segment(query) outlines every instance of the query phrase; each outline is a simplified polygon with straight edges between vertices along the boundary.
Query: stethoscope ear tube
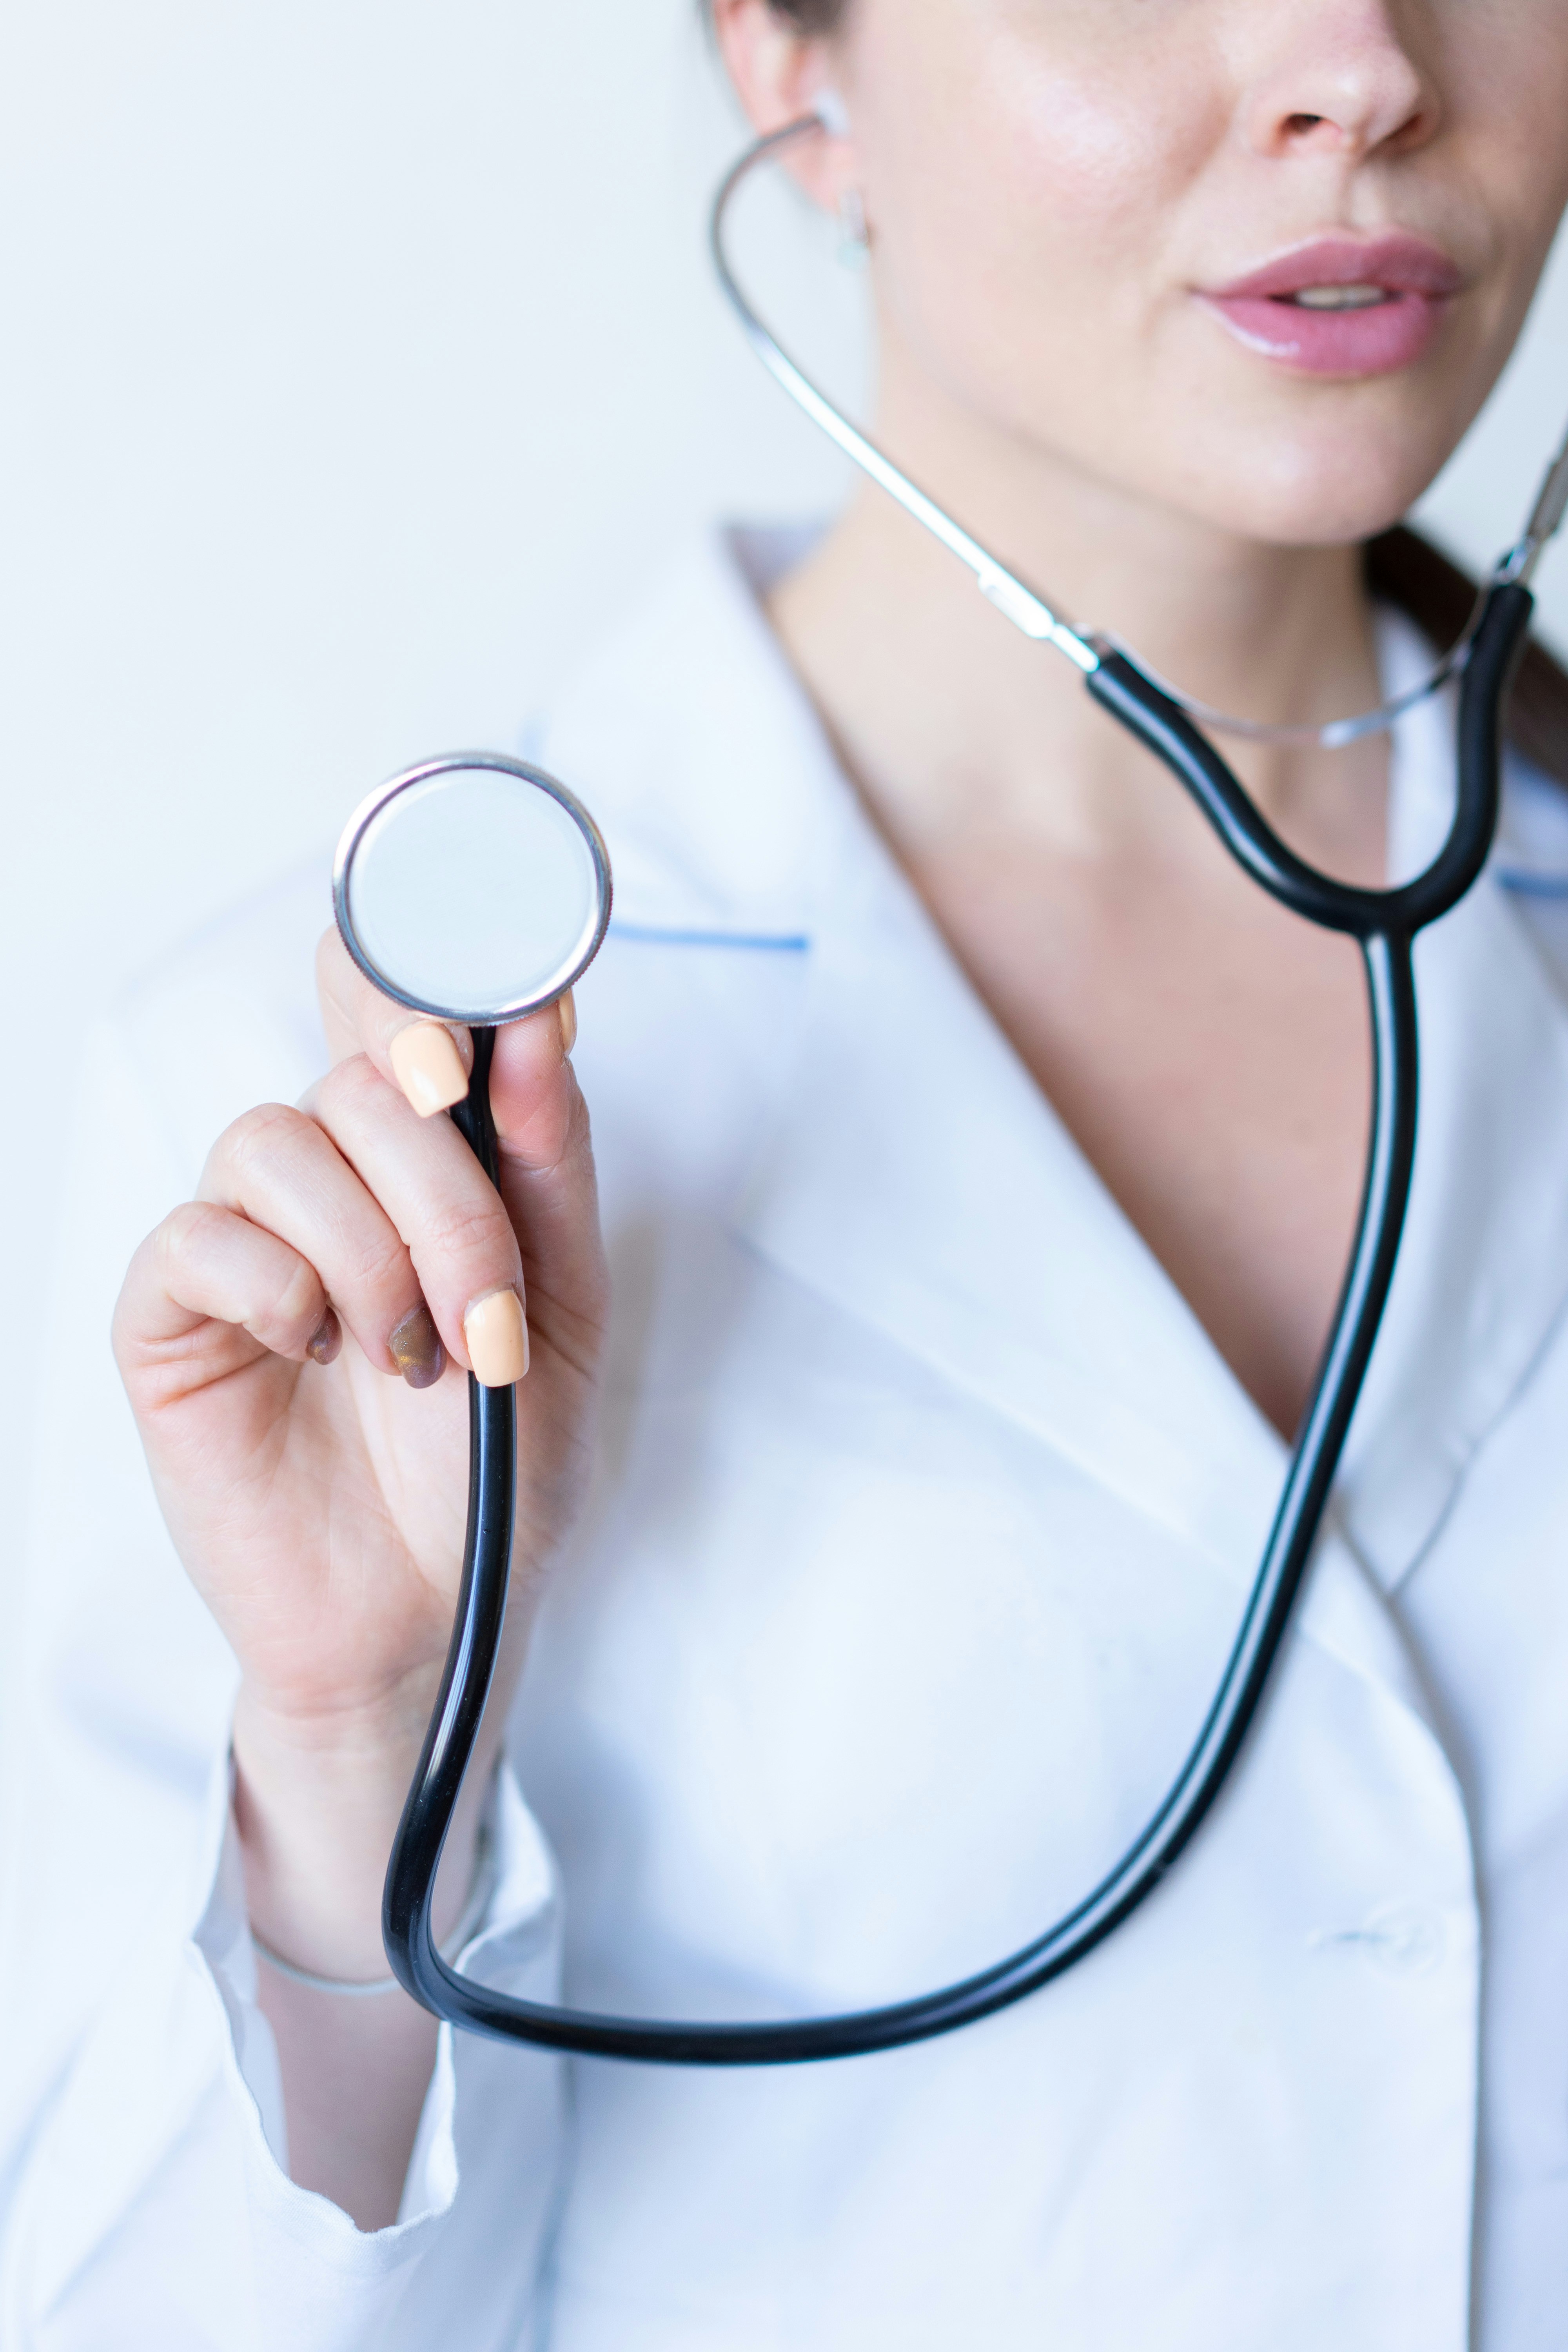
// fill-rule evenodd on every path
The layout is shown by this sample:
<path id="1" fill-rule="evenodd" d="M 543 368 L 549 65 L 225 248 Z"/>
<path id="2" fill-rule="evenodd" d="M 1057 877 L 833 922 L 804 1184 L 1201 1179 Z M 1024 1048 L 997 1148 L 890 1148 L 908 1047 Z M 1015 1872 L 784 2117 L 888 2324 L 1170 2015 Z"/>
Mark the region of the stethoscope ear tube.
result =
<path id="1" fill-rule="evenodd" d="M 1483 601 L 1463 671 L 1458 730 L 1459 795 L 1453 823 L 1439 856 L 1414 882 L 1393 889 L 1369 890 L 1342 883 L 1305 864 L 1275 833 L 1226 762 L 1184 709 L 1127 655 L 1109 649 L 1085 682 L 1089 691 L 1172 771 L 1190 793 L 1235 859 L 1258 884 L 1304 919 L 1364 940 L 1381 931 L 1410 938 L 1457 904 L 1482 870 L 1495 832 L 1500 787 L 1501 718 L 1535 606 L 1531 592 L 1516 583 L 1491 587 Z"/>
<path id="2" fill-rule="evenodd" d="M 1352 1257 L 1313 1395 L 1296 1443 L 1272 1528 L 1220 1685 L 1187 1757 L 1159 1809 L 1097 1888 L 1031 1944 L 979 1975 L 913 2001 L 837 2016 L 746 2025 L 620 2019 L 521 2000 L 484 1989 L 447 1966 L 434 1942 L 431 1903 L 440 1855 L 481 1723 L 500 1643 L 510 1577 L 516 1475 L 514 1392 L 469 1386 L 471 1451 L 468 1533 L 454 1628 L 438 1698 L 391 1856 L 384 1899 L 384 1934 L 390 1964 L 405 1990 L 438 2017 L 473 2032 L 581 2054 L 686 2065 L 753 2066 L 860 2055 L 947 2033 L 1015 2003 L 1077 1964 L 1133 1915 L 1166 1875 L 1214 1807 L 1257 1717 L 1310 1559 L 1393 1280 L 1414 1166 L 1418 1097 L 1418 1031 L 1411 949 L 1417 930 L 1452 908 L 1479 874 L 1494 835 L 1499 800 L 1503 705 L 1533 609 L 1528 590 L 1507 584 L 1489 593 L 1460 687 L 1458 799 L 1447 843 L 1426 871 L 1410 884 L 1369 893 L 1315 872 L 1289 851 L 1188 717 L 1126 656 L 1110 653 L 1086 682 L 1100 701 L 1179 777 L 1247 873 L 1307 919 L 1357 937 L 1364 958 L 1373 1052 L 1373 1096 L 1363 1196 Z M 476 1030 L 473 1082 L 456 1120 L 493 1180 L 497 1152 L 488 1098 L 492 1033 Z"/>
<path id="3" fill-rule="evenodd" d="M 1396 893 L 1400 919 L 1413 934 L 1453 908 L 1479 878 L 1492 846 L 1500 803 L 1504 722 L 1510 691 L 1525 649 L 1536 604 L 1531 590 L 1521 584 L 1494 585 L 1486 595 L 1462 677 L 1458 729 L 1458 798 L 1454 823 L 1442 850 L 1424 873 Z"/>
<path id="4" fill-rule="evenodd" d="M 1235 859 L 1256 883 L 1306 919 L 1363 938 L 1378 926 L 1384 895 L 1336 883 L 1303 863 L 1275 833 L 1222 757 L 1173 698 L 1124 654 L 1109 650 L 1085 682 L 1089 693 L 1173 772 L 1196 803 Z"/>

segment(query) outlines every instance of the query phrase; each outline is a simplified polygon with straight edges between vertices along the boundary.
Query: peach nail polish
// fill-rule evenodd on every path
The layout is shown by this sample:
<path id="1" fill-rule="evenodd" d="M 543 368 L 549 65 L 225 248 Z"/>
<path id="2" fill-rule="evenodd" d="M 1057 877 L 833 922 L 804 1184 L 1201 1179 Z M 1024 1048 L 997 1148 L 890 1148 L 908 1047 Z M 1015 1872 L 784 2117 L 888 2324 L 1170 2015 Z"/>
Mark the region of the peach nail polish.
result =
<path id="1" fill-rule="evenodd" d="M 427 1307 L 422 1301 L 407 1313 L 388 1337 L 388 1348 L 406 1385 L 417 1391 L 434 1385 L 441 1377 L 447 1364 L 444 1348 Z"/>
<path id="2" fill-rule="evenodd" d="M 465 1336 L 476 1379 L 486 1388 L 507 1387 L 525 1378 L 529 1368 L 529 1339 L 521 1302 L 513 1289 L 495 1292 L 470 1306 L 464 1318 Z"/>
<path id="3" fill-rule="evenodd" d="M 577 1020 L 573 992 L 568 990 L 558 1001 L 563 1055 L 569 1056 L 574 1049 L 577 1035 Z"/>
<path id="4" fill-rule="evenodd" d="M 428 1118 L 461 1100 L 468 1093 L 468 1078 L 451 1032 L 439 1023 L 416 1022 L 396 1034 L 390 1045 L 390 1057 L 396 1078 L 408 1101 L 421 1118 Z"/>

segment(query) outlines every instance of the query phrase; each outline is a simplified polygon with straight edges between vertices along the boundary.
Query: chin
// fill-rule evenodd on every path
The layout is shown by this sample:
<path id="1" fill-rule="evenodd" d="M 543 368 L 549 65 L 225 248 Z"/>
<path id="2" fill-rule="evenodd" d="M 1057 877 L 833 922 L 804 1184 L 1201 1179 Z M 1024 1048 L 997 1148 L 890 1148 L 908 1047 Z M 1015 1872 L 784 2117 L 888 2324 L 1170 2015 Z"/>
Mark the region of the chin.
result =
<path id="1" fill-rule="evenodd" d="M 1215 408 L 1222 427 L 1194 443 L 1219 511 L 1249 537 L 1273 544 L 1299 546 L 1344 545 L 1372 539 L 1401 520 L 1444 467 L 1464 436 L 1491 383 L 1490 373 L 1442 367 L 1377 380 L 1280 383 L 1246 415 Z"/>
<path id="2" fill-rule="evenodd" d="M 1292 440 L 1270 434 L 1250 451 L 1239 433 L 1222 456 L 1216 451 L 1208 479 L 1190 503 L 1211 524 L 1255 541 L 1280 547 L 1342 546 L 1372 540 L 1401 520 L 1445 465 L 1454 445 L 1446 435 L 1423 436 L 1408 428 L 1369 432 L 1364 427 L 1325 434 L 1318 430 Z"/>

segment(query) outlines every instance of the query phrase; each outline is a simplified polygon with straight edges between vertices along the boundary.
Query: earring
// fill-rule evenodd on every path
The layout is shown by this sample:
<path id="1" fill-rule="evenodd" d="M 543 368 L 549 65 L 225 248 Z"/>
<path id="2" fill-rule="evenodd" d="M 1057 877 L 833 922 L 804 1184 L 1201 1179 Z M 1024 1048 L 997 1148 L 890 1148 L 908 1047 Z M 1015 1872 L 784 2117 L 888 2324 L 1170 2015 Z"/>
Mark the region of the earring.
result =
<path id="1" fill-rule="evenodd" d="M 858 271 L 866 268 L 870 257 L 869 238 L 863 202 L 859 191 L 852 186 L 843 192 L 839 205 L 840 239 L 837 255 L 840 266 Z"/>

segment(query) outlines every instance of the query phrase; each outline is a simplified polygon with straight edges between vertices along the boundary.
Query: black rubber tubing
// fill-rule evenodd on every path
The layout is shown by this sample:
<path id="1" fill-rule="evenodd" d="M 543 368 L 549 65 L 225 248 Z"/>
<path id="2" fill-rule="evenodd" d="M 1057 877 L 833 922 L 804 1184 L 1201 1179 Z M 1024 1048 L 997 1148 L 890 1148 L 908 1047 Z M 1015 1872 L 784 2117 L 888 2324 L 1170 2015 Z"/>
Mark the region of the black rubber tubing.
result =
<path id="1" fill-rule="evenodd" d="M 1489 595 L 1461 683 L 1458 799 L 1447 840 L 1426 872 L 1404 887 L 1373 892 L 1342 885 L 1305 866 L 1279 840 L 1218 754 L 1180 709 L 1121 655 L 1110 655 L 1087 682 L 1092 694 L 1176 773 L 1246 871 L 1304 919 L 1356 937 L 1363 952 L 1373 1051 L 1373 1102 L 1363 1200 L 1342 1297 L 1257 1576 L 1216 1693 L 1178 1776 L 1135 1842 L 1078 1906 L 1020 1951 L 952 1987 L 889 2006 L 840 2015 L 777 2021 L 716 2023 L 632 2020 L 523 2001 L 478 1986 L 447 1966 L 433 1942 L 431 1900 L 441 1853 L 489 1696 L 507 1603 L 515 1494 L 514 1391 L 469 1386 L 471 1449 L 468 1527 L 454 1630 L 439 1694 L 390 1860 L 384 1897 L 384 1936 L 391 1967 L 408 1992 L 436 2015 L 468 2031 L 584 2055 L 684 2065 L 758 2066 L 863 2055 L 947 2033 L 1020 2000 L 1080 1961 L 1139 1908 L 1169 1872 L 1211 1811 L 1254 1722 L 1309 1565 L 1389 1292 L 1407 1205 L 1417 1121 L 1418 1037 L 1411 947 L 1416 932 L 1456 905 L 1482 870 L 1496 829 L 1503 713 L 1534 604 L 1526 589 L 1502 585 Z M 493 1179 L 497 1151 L 488 1097 L 493 1034 L 478 1030 L 470 1096 L 453 1116 Z"/>

